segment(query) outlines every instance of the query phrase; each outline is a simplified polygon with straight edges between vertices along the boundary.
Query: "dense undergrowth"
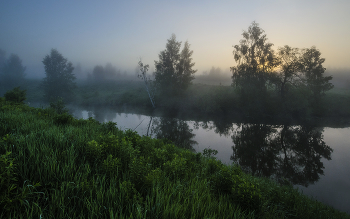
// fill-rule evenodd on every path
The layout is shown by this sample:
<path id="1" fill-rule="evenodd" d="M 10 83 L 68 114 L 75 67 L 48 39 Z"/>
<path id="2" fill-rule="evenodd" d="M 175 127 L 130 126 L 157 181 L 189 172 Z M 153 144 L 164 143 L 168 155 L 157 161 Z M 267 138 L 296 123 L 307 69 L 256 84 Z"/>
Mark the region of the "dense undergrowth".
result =
<path id="1" fill-rule="evenodd" d="M 216 152 L 209 149 L 198 154 L 177 147 L 164 141 L 141 136 L 130 130 L 123 131 L 116 128 L 116 124 L 111 122 L 101 124 L 94 119 L 78 120 L 66 113 L 59 114 L 53 109 L 32 108 L 26 105 L 11 103 L 0 98 L 0 218 L 350 218 L 350 216 L 309 198 L 287 185 L 283 186 L 268 179 L 253 177 L 242 172 L 238 166 L 222 164 L 211 155 Z"/>

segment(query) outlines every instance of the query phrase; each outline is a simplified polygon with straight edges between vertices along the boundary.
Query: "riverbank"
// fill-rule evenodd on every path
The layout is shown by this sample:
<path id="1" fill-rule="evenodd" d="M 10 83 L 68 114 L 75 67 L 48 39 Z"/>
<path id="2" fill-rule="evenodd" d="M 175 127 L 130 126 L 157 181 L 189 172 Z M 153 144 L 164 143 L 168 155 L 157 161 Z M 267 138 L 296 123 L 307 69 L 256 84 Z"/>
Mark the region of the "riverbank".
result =
<path id="1" fill-rule="evenodd" d="M 251 105 L 240 100 L 239 96 L 233 87 L 229 86 L 197 84 L 192 84 L 183 95 L 156 99 L 156 110 L 166 112 L 170 114 L 179 114 L 184 117 L 193 116 L 202 117 L 207 117 L 213 120 L 217 117 L 233 118 L 235 120 L 242 120 L 252 122 L 266 122 L 284 124 L 299 124 L 317 120 L 332 121 L 349 124 L 350 118 L 350 89 L 345 89 L 335 88 L 327 92 L 323 99 L 322 109 L 322 113 L 314 114 L 310 104 L 305 98 L 304 91 L 294 90 L 284 103 L 272 90 L 267 93 L 264 102 L 259 105 Z M 102 106 L 115 107 L 142 108 L 145 110 L 153 111 L 152 106 L 142 81 L 136 80 L 129 80 L 127 81 L 115 81 L 103 83 L 92 83 L 80 82 L 75 93 L 75 100 L 70 104 L 84 106 Z M 39 88 L 40 80 L 28 80 L 26 84 L 22 89 L 27 89 L 27 102 L 42 102 L 43 91 Z"/>
<path id="2" fill-rule="evenodd" d="M 94 119 L 78 120 L 67 114 L 58 115 L 53 109 L 32 108 L 25 105 L 11 105 L 1 100 L 0 105 L 1 169 L 6 171 L 2 171 L 1 199 L 2 214 L 0 218 L 37 218 L 41 216 L 45 218 L 109 218 L 113 217 L 128 218 L 171 218 L 350 218 L 350 216 L 303 195 L 289 185 L 281 185 L 268 179 L 253 177 L 242 172 L 238 166 L 226 166 L 211 156 L 213 151 L 207 150 L 202 153 L 193 153 L 162 141 L 140 136 L 131 131 L 120 131 L 112 122 L 101 124 Z"/>

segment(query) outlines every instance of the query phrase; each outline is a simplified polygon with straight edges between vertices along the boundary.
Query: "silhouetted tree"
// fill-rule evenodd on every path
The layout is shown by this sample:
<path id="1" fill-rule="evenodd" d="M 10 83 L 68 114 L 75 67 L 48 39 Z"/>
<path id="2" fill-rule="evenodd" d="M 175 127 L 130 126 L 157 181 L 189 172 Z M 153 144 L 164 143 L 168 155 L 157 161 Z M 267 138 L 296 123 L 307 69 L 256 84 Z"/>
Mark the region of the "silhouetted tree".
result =
<path id="1" fill-rule="evenodd" d="M 58 97 L 62 97 L 65 101 L 69 101 L 73 99 L 74 90 L 76 87 L 75 80 L 76 78 L 74 74 L 72 73 L 74 69 L 71 62 L 68 62 L 67 59 L 62 56 L 56 49 L 52 49 L 50 55 L 46 55 L 43 61 L 46 76 L 43 80 L 41 84 L 44 90 L 44 98 L 48 101 L 54 101 L 58 99 Z"/>
<path id="2" fill-rule="evenodd" d="M 257 23 L 254 22 L 249 26 L 248 31 L 242 31 L 243 38 L 240 42 L 240 45 L 235 45 L 233 53 L 235 61 L 237 62 L 237 66 L 231 67 L 232 75 L 232 85 L 238 89 L 242 103 L 252 105 L 248 108 L 262 108 L 261 104 L 265 102 L 267 88 L 267 84 L 271 71 L 272 73 L 278 64 L 278 60 L 272 48 L 273 44 L 267 42 L 267 37 Z"/>
<path id="3" fill-rule="evenodd" d="M 22 62 L 18 55 L 12 54 L 4 63 L 2 67 L 2 69 L 1 80 L 0 78 L 3 88 L 4 86 L 5 90 L 9 90 L 22 85 L 24 81 L 25 75 L 25 67 L 23 67 Z"/>
<path id="4" fill-rule="evenodd" d="M 278 60 L 276 57 L 272 48 L 273 44 L 267 42 L 267 38 L 263 31 L 257 23 L 253 22 L 247 31 L 242 31 L 243 38 L 240 42 L 240 45 L 235 45 L 233 53 L 235 61 L 239 64 L 235 67 L 231 67 L 232 74 L 233 85 L 243 88 L 248 84 L 253 84 L 263 91 L 265 88 L 266 82 L 268 78 L 265 74 L 272 72 L 278 64 Z"/>
<path id="5" fill-rule="evenodd" d="M 323 105 L 321 103 L 322 96 L 324 96 L 325 92 L 333 88 L 333 86 L 330 82 L 333 76 L 324 76 L 324 71 L 325 73 L 326 68 L 324 68 L 322 64 L 324 63 L 325 59 L 321 58 L 321 54 L 319 50 L 314 47 L 303 50 L 301 55 L 300 62 L 302 66 L 302 71 L 305 76 L 307 85 L 311 92 L 311 103 L 314 110 L 314 113 L 318 114 L 322 112 Z"/>
<path id="6" fill-rule="evenodd" d="M 298 48 L 293 48 L 287 45 L 285 45 L 285 46 L 278 49 L 279 67 L 274 81 L 282 99 L 284 100 L 285 97 L 291 87 L 297 87 L 303 82 L 301 72 L 300 56 L 300 52 Z"/>
<path id="7" fill-rule="evenodd" d="M 184 47 L 180 53 L 181 42 L 176 41 L 176 37 L 173 33 L 171 37 L 167 42 L 165 50 L 160 52 L 159 57 L 159 61 L 155 61 L 155 82 L 158 90 L 163 94 L 168 95 L 172 95 L 180 93 L 186 89 L 190 84 L 194 78 L 193 74 L 197 71 L 192 69 L 195 64 L 192 61 L 191 57 L 193 53 L 190 49 L 190 45 L 186 40 Z"/>

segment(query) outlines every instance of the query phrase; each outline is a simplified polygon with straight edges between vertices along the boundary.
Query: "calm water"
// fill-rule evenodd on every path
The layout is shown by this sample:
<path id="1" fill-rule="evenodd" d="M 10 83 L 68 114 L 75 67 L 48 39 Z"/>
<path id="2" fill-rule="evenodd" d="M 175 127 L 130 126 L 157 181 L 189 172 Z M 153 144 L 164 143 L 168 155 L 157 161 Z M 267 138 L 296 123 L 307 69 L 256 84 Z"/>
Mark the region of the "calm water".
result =
<path id="1" fill-rule="evenodd" d="M 117 127 L 121 129 L 129 129 L 137 131 L 141 135 L 146 135 L 156 138 L 166 138 L 185 148 L 200 152 L 209 147 L 218 151 L 216 157 L 225 163 L 230 164 L 234 162 L 238 164 L 245 170 L 255 175 L 267 176 L 283 182 L 283 179 L 287 179 L 306 194 L 315 198 L 340 210 L 350 213 L 350 147 L 349 142 L 350 128 L 337 128 L 306 126 L 299 126 L 234 123 L 218 121 L 186 121 L 176 118 L 153 116 L 131 113 L 119 113 L 115 110 L 103 108 L 79 109 L 75 108 L 71 113 L 78 118 L 85 118 L 92 117 L 101 122 L 106 122 L 110 121 L 117 122 Z"/>

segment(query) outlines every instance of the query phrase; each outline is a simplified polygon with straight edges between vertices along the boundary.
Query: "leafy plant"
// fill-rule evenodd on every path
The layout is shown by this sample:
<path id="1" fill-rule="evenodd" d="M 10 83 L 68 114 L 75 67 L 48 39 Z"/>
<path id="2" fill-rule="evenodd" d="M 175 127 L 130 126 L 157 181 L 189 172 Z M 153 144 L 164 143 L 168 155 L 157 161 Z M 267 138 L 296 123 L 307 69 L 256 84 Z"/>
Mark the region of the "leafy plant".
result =
<path id="1" fill-rule="evenodd" d="M 9 101 L 17 103 L 23 103 L 24 100 L 26 100 L 26 90 L 20 90 L 20 87 L 17 87 L 12 90 L 6 92 L 4 95 L 6 101 Z"/>
<path id="2" fill-rule="evenodd" d="M 39 193 L 34 192 L 35 188 L 40 186 L 40 184 L 36 183 L 33 185 L 26 184 L 23 188 L 18 187 L 18 179 L 17 179 L 15 159 L 10 157 L 12 153 L 8 152 L 0 156 L 0 208 L 4 210 L 3 214 L 8 215 L 12 211 L 19 211 L 22 206 L 30 207 L 28 199 L 35 197 Z M 38 212 L 41 210 L 36 207 L 36 211 Z"/>
<path id="3" fill-rule="evenodd" d="M 106 123 L 101 124 L 103 125 L 101 126 L 106 130 L 112 132 L 112 131 L 117 130 L 117 123 L 115 122 L 110 121 Z"/>
<path id="4" fill-rule="evenodd" d="M 57 125 L 62 125 L 69 124 L 73 119 L 73 118 L 70 114 L 66 113 L 62 113 L 64 114 L 58 114 L 55 116 L 54 117 L 54 123 Z"/>
<path id="5" fill-rule="evenodd" d="M 125 201 L 129 204 L 139 204 L 143 203 L 143 199 L 141 195 L 135 188 L 134 184 L 129 181 L 123 181 L 120 185 L 121 192 Z"/>
<path id="6" fill-rule="evenodd" d="M 57 112 L 55 113 L 61 114 L 68 113 L 68 109 L 66 109 L 65 104 L 62 98 L 60 96 L 56 101 L 52 102 L 50 102 L 50 108 L 55 110 Z"/>
<path id="7" fill-rule="evenodd" d="M 209 158 L 215 156 L 218 152 L 217 150 L 213 149 L 212 150 L 209 146 L 209 148 L 205 148 L 203 151 L 203 156 Z"/>

